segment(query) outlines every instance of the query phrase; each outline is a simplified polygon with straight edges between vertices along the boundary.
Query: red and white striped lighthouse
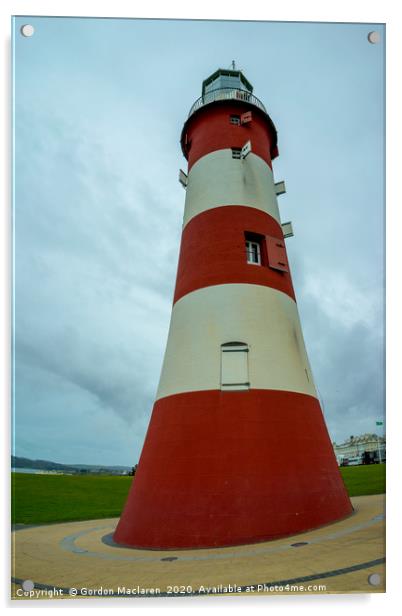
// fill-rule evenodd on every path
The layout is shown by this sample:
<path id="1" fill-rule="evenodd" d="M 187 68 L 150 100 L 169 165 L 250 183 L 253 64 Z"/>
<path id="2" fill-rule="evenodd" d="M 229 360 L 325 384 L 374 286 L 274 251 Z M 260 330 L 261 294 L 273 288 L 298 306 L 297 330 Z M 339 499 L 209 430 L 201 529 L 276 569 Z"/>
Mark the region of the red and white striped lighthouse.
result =
<path id="1" fill-rule="evenodd" d="M 240 70 L 218 70 L 203 82 L 202 95 L 192 107 L 181 134 L 182 150 L 188 161 L 188 174 L 181 172 L 181 182 L 187 187 L 179 263 L 167 346 L 156 400 L 136 474 L 113 540 L 120 544 L 149 548 L 184 548 L 222 546 L 268 540 L 305 531 L 347 516 L 353 510 L 337 466 L 319 402 L 305 348 L 285 247 L 284 232 L 276 201 L 281 188 L 273 180 L 272 161 L 278 154 L 276 130 L 262 103 L 252 93 L 253 88 Z"/>

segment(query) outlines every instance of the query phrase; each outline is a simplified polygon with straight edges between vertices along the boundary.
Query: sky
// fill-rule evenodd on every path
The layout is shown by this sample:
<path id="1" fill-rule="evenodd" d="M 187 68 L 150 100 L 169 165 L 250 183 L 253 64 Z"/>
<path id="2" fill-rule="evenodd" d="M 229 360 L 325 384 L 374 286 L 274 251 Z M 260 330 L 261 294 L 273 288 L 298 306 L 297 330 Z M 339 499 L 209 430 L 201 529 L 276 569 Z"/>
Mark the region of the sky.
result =
<path id="1" fill-rule="evenodd" d="M 384 416 L 384 31 L 382 25 L 59 18 L 15 18 L 14 29 L 14 387 L 14 454 L 69 463 L 132 465 L 138 461 L 156 393 L 168 332 L 180 240 L 185 193 L 178 181 L 178 168 L 186 169 L 179 142 L 181 129 L 192 103 L 201 95 L 201 82 L 219 67 L 228 68 L 233 60 L 242 69 L 277 127 L 280 157 L 274 161 L 274 181 L 285 180 L 288 193 L 278 197 L 282 221 L 292 220 L 295 236 L 287 240 L 288 255 L 307 349 L 331 439 L 340 442 L 351 435 L 382 431 L 375 423 Z M 21 37 L 19 29 L 26 22 L 36 27 L 32 38 Z M 369 44 L 367 34 L 374 29 L 382 34 L 380 44 Z"/>

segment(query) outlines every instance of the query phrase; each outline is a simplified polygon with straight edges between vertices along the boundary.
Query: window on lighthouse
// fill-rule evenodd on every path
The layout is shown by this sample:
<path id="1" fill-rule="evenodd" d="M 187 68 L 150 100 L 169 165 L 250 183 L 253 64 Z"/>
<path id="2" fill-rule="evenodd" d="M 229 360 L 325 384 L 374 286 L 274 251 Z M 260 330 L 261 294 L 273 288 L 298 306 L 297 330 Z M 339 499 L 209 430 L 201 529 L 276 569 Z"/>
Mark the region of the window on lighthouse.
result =
<path id="1" fill-rule="evenodd" d="M 261 252 L 260 243 L 256 241 L 246 240 L 246 247 L 247 263 L 257 265 L 261 265 Z"/>

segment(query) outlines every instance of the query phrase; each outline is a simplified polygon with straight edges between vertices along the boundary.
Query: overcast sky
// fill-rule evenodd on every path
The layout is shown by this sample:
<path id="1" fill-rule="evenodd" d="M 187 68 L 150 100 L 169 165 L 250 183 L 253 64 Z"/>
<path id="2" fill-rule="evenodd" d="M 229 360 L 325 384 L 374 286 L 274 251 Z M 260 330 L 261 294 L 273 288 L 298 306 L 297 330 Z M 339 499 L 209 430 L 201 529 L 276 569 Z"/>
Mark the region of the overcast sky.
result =
<path id="1" fill-rule="evenodd" d="M 179 167 L 186 168 L 179 144 L 180 131 L 191 104 L 200 96 L 202 81 L 218 67 L 229 67 L 233 58 L 254 86 L 254 94 L 264 103 L 278 130 L 280 157 L 274 161 L 275 181 L 286 179 L 287 193 L 279 198 L 282 221 L 292 220 L 295 236 L 286 241 L 307 349 L 332 440 L 338 441 L 365 432 L 374 432 L 384 412 L 384 169 L 384 29 L 380 25 L 49 18 L 15 19 L 15 205 L 14 356 L 15 454 L 69 463 L 132 464 L 138 462 L 156 391 L 167 337 L 179 247 L 185 193 L 177 179 Z M 19 27 L 32 22 L 36 32 L 30 39 L 20 36 Z M 371 29 L 381 32 L 382 42 L 373 46 L 366 38 Z"/>

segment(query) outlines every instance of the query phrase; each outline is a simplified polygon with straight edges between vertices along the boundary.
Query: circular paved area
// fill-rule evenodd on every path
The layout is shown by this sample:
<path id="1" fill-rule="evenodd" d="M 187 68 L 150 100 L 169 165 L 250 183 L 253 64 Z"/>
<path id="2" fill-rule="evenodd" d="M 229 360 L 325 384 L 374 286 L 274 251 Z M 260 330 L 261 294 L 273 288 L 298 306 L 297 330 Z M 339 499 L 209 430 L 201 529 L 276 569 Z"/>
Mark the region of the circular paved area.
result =
<path id="1" fill-rule="evenodd" d="M 21 528 L 13 532 L 13 560 L 12 597 L 18 599 L 39 599 L 99 596 L 116 596 L 125 597 L 207 595 L 248 594 L 340 593 L 385 592 L 385 576 L 384 495 L 353 497 L 354 514 L 346 519 L 313 531 L 274 541 L 233 547 L 196 550 L 172 550 L 166 551 L 131 549 L 113 545 L 111 537 L 118 519 L 106 519 Z M 35 587 L 30 596 L 23 593 L 22 585 L 25 580 L 33 580 Z"/>

